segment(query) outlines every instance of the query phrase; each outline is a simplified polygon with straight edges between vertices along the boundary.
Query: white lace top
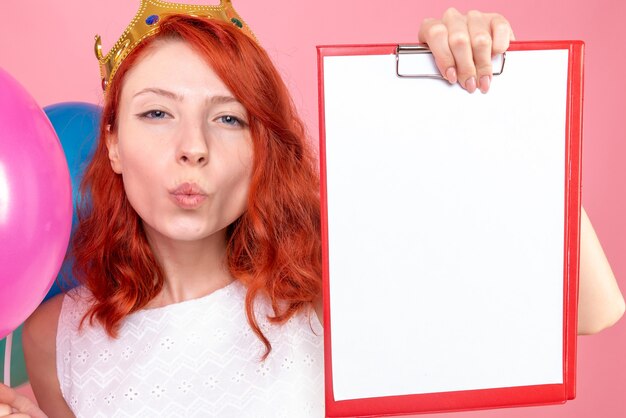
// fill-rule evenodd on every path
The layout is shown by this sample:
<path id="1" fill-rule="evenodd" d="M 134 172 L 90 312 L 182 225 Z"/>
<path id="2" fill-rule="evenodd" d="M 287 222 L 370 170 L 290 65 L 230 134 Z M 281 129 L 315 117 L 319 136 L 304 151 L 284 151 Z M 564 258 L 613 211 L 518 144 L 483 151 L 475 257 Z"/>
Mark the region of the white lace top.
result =
<path id="1" fill-rule="evenodd" d="M 309 314 L 301 313 L 282 325 L 270 324 L 265 315 L 273 312 L 266 298 L 257 298 L 255 308 L 259 325 L 272 345 L 272 351 L 264 363 L 259 360 L 265 348 L 247 322 L 244 305 L 246 289 L 238 280 L 202 298 L 133 313 L 124 320 L 117 339 L 110 339 L 98 324 L 90 327 L 86 319 L 82 331 L 78 332 L 78 324 L 88 306 L 90 294 L 82 287 L 71 291 L 71 298 L 65 295 L 59 320 L 57 338 L 57 374 L 64 399 L 77 417 L 313 417 L 324 417 L 323 378 L 323 337 L 321 324 L 312 309 Z"/>

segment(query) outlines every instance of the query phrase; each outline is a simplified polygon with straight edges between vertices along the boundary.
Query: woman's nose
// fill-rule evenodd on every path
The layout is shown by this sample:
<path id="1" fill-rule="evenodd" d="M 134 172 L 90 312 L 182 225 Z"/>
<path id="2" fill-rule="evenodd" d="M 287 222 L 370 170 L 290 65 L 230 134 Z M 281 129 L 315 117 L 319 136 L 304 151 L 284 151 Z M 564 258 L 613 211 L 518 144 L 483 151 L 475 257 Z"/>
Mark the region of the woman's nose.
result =
<path id="1" fill-rule="evenodd" d="M 205 165 L 208 161 L 208 153 L 199 151 L 185 151 L 180 154 L 179 159 L 181 163 L 193 165 Z"/>
<path id="2" fill-rule="evenodd" d="M 207 164 L 209 160 L 208 137 L 205 128 L 201 126 L 190 126 L 181 133 L 181 137 L 177 154 L 177 159 L 179 163 L 187 165 L 197 165 L 201 166 Z"/>

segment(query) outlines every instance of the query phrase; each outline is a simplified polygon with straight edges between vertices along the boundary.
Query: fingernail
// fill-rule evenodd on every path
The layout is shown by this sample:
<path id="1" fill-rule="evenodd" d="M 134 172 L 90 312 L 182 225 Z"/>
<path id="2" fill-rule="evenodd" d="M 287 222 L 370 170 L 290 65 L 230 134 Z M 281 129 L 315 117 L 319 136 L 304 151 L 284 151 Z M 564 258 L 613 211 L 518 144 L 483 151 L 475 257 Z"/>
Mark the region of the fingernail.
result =
<path id="1" fill-rule="evenodd" d="M 465 83 L 465 88 L 469 93 L 473 93 L 476 89 L 476 81 L 475 77 L 470 77 Z"/>
<path id="2" fill-rule="evenodd" d="M 485 75 L 480 78 L 480 90 L 483 94 L 488 92 L 488 91 L 490 87 L 491 77 L 487 75 Z"/>
<path id="3" fill-rule="evenodd" d="M 450 84 L 453 84 L 457 82 L 457 78 L 456 71 L 454 67 L 449 67 L 446 72 L 445 75 Z"/>

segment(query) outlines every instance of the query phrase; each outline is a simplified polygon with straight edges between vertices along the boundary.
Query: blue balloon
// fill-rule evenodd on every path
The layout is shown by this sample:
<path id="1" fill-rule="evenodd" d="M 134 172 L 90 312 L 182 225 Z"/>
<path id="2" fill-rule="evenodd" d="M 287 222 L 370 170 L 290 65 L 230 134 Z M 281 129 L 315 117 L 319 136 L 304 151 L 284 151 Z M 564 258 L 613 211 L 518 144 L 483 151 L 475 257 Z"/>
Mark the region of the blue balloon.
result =
<path id="1" fill-rule="evenodd" d="M 43 109 L 53 126 L 62 145 L 67 161 L 71 178 L 73 207 L 72 236 L 78 221 L 77 218 L 76 205 L 78 201 L 80 183 L 85 169 L 92 157 L 98 139 L 102 109 L 98 106 L 93 104 L 77 102 L 65 102 L 48 106 Z M 57 279 L 46 296 L 44 301 L 62 292 L 58 284 L 59 280 L 69 288 L 77 284 L 72 272 L 72 260 L 66 257 Z"/>

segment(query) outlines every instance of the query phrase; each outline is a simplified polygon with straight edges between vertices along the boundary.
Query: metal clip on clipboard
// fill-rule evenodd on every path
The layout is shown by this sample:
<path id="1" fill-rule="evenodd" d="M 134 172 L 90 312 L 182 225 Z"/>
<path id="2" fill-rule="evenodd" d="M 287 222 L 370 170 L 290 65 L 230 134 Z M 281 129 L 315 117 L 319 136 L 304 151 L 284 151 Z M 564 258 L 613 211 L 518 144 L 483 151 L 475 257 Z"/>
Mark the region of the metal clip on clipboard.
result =
<path id="1" fill-rule="evenodd" d="M 444 79 L 437 68 L 435 64 L 434 60 L 429 60 L 419 59 L 419 56 L 425 54 L 431 54 L 431 51 L 425 45 L 398 45 L 395 52 L 396 58 L 396 76 L 403 78 L 423 78 Z M 503 73 L 506 56 L 506 53 L 496 55 L 492 59 L 493 67 L 498 70 L 493 73 L 494 77 Z M 412 73 L 406 73 L 401 70 L 401 66 L 412 68 Z M 401 54 L 404 57 L 401 65 L 400 58 Z"/>

